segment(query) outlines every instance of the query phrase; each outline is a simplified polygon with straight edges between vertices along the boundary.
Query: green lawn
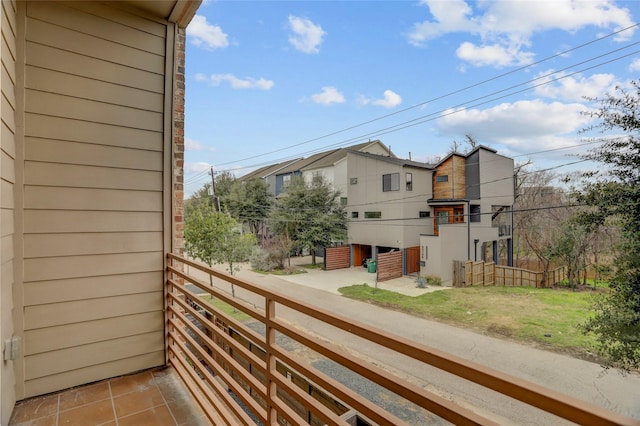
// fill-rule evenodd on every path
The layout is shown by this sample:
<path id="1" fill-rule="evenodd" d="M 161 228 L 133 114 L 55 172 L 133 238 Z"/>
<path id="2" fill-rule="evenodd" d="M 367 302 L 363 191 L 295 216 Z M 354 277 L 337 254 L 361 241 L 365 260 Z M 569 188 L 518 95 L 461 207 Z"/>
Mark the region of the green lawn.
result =
<path id="1" fill-rule="evenodd" d="M 595 340 L 594 336 L 586 336 L 576 327 L 582 322 L 590 315 L 589 308 L 593 292 L 588 291 L 576 292 L 565 290 L 503 287 L 483 287 L 461 288 L 431 292 L 415 297 L 408 296 L 363 285 L 355 285 L 338 289 L 345 296 L 401 311 L 417 316 L 431 319 L 496 336 L 504 337 L 518 341 L 540 344 L 550 348 L 583 357 L 590 357 Z"/>
<path id="2" fill-rule="evenodd" d="M 237 308 L 234 312 L 234 307 L 223 301 L 217 298 L 213 298 L 209 295 L 200 296 L 202 299 L 217 309 L 231 317 L 239 321 L 245 321 L 251 319 L 251 317 L 241 311 L 237 310 Z"/>

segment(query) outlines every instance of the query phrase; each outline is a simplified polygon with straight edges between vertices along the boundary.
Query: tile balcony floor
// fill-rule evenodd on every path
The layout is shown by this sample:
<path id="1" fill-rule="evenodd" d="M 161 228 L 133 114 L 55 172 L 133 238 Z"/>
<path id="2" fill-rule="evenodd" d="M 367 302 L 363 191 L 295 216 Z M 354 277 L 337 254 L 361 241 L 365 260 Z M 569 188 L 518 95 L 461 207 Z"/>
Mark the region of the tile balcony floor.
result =
<path id="1" fill-rule="evenodd" d="M 192 396 L 172 368 L 159 368 L 130 375 L 114 378 L 91 384 L 70 389 L 52 394 L 17 402 L 9 426 L 56 426 L 61 425 L 96 426 L 100 425 L 109 426 L 152 426 L 205 426 L 210 424 Z"/>

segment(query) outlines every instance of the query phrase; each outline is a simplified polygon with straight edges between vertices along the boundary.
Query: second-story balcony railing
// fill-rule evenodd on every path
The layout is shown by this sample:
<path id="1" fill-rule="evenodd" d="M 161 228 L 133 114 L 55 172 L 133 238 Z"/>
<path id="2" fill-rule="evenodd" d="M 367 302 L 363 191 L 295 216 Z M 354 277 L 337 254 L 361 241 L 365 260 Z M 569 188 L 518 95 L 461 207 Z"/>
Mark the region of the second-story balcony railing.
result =
<path id="1" fill-rule="evenodd" d="M 329 312 L 263 287 L 212 269 L 171 253 L 168 257 L 167 303 L 168 359 L 202 407 L 213 424 L 352 425 L 395 425 L 412 424 L 409 420 L 364 396 L 351 385 L 352 376 L 393 395 L 393 405 L 409 406 L 424 419 L 434 418 L 436 422 L 460 424 L 499 424 L 486 408 L 480 413 L 428 389 L 426 384 L 393 374 L 391 370 L 371 361 L 370 357 L 349 351 L 314 332 L 315 327 L 328 327 L 362 342 L 375 343 L 380 351 L 392 352 L 398 363 L 417 362 L 424 368 L 435 368 L 468 381 L 470 386 L 478 386 L 495 392 L 501 398 L 508 397 L 543 415 L 551 414 L 579 424 L 639 424 L 634 420 L 520 379 Z M 207 294 L 236 311 L 226 314 L 206 301 L 197 292 Z M 334 375 L 311 364 L 320 357 L 331 364 Z M 211 286 L 212 279 L 234 290 L 235 295 L 218 285 Z M 309 321 L 291 321 L 292 314 L 304 316 Z M 240 319 L 236 313 L 243 313 L 245 320 Z"/>

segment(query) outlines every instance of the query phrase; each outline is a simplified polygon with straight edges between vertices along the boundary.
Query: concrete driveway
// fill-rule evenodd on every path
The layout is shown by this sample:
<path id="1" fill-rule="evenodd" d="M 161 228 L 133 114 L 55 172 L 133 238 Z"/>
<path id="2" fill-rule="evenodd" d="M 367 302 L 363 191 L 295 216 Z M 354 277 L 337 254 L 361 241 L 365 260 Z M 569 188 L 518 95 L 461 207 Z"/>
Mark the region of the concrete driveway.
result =
<path id="1" fill-rule="evenodd" d="M 325 291 L 339 295 L 338 289 L 345 286 L 366 284 L 370 286 L 411 296 L 417 296 L 429 292 L 448 289 L 451 287 L 435 286 L 429 286 L 426 288 L 418 288 L 415 281 L 417 277 L 411 276 L 407 276 L 382 282 L 376 282 L 376 273 L 369 273 L 365 267 L 356 267 L 326 271 L 319 269 L 302 268 L 302 265 L 311 265 L 311 256 L 306 256 L 302 257 L 295 257 L 290 260 L 293 267 L 298 267 L 307 273 L 288 275 L 278 275 L 277 277 L 283 280 L 300 285 Z M 322 262 L 322 258 L 318 258 L 316 262 Z"/>

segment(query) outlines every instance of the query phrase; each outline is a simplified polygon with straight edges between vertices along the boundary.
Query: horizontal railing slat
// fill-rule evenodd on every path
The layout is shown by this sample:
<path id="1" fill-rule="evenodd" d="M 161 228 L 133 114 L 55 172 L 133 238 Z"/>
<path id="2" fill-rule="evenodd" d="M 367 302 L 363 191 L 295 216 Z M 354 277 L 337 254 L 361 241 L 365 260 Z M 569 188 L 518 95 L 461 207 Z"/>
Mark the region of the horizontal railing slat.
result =
<path id="1" fill-rule="evenodd" d="M 249 341 L 262 346 L 266 354 L 264 393 L 267 405 L 260 415 L 275 422 L 274 411 L 284 419 L 295 424 L 300 420 L 294 410 L 278 397 L 275 388 L 300 397 L 299 393 L 282 380 L 284 376 L 276 370 L 277 360 L 289 365 L 324 389 L 361 412 L 366 417 L 381 424 L 388 424 L 389 413 L 354 394 L 350 389 L 326 377 L 304 362 L 300 362 L 293 356 L 275 343 L 275 330 L 297 342 L 335 361 L 367 379 L 457 424 L 489 424 L 491 421 L 450 401 L 438 397 L 365 361 L 293 328 L 276 316 L 276 306 L 280 305 L 379 345 L 390 350 L 452 374 L 545 411 L 580 424 L 621 425 L 640 425 L 637 421 L 515 377 L 376 328 L 295 299 L 283 294 L 251 283 L 228 274 L 216 271 L 199 263 L 170 253 L 168 259 L 169 288 L 174 286 L 181 290 L 180 283 L 170 280 L 172 276 L 183 279 L 242 311 L 265 325 L 269 338 L 261 335 L 212 307 L 207 306 L 206 310 L 237 329 Z M 264 306 L 260 307 L 236 300 L 173 266 L 174 261 L 248 291 L 264 299 Z M 334 414 L 329 415 L 317 404 L 311 407 L 308 399 L 304 397 L 301 405 L 321 419 L 330 420 L 334 418 Z M 175 303 L 187 310 L 188 305 L 174 294 L 167 303 Z M 244 367 L 229 362 L 240 376 L 245 372 Z M 473 279 L 477 271 L 472 271 L 466 277 Z M 495 272 L 492 279 L 497 280 L 499 274 Z M 258 362 L 252 357 L 252 362 L 258 365 L 263 361 Z M 487 275 L 480 269 L 479 274 Z M 268 320 L 265 312 L 270 312 Z M 171 327 L 178 326 L 171 322 Z"/>
<path id="2" fill-rule="evenodd" d="M 249 395 L 245 395 L 244 391 L 212 357 L 201 348 L 201 345 L 194 341 L 192 337 L 185 333 L 183 329 L 187 328 L 192 332 L 197 335 L 199 339 L 206 342 L 210 349 L 225 360 L 243 380 L 247 381 L 254 390 L 258 392 L 260 396 L 265 397 L 266 393 L 262 384 L 257 381 L 254 377 L 250 375 L 232 358 L 225 352 L 220 350 L 209 338 L 192 325 L 190 321 L 182 316 L 179 316 L 184 326 L 176 326 L 173 319 L 169 322 L 178 328 L 178 332 L 183 336 L 185 340 L 192 344 L 198 353 L 207 363 L 210 367 L 218 366 L 216 373 L 224 378 L 227 385 L 231 388 L 244 400 Z M 176 311 L 170 308 L 171 312 L 175 313 Z"/>
<path id="3" fill-rule="evenodd" d="M 396 426 L 406 425 L 406 423 L 399 419 L 397 417 L 374 404 L 354 391 L 346 387 L 334 379 L 317 370 L 312 368 L 308 368 L 307 364 L 291 354 L 290 355 L 276 346 L 273 350 L 282 360 L 293 368 L 304 372 L 310 380 L 344 402 L 350 404 L 352 408 L 360 412 L 366 412 L 369 419 L 380 424 L 392 424 Z"/>
<path id="4" fill-rule="evenodd" d="M 184 355 L 172 349 L 174 356 L 171 360 L 173 365 L 177 363 L 187 372 L 189 377 L 198 385 L 198 391 L 205 395 L 209 403 L 208 405 L 214 407 L 222 417 L 226 420 L 228 424 L 233 424 L 239 419 L 246 425 L 255 424 L 250 418 L 221 387 L 219 383 L 204 369 L 198 365 L 197 360 L 190 359 L 191 365 L 187 365 L 186 355 L 189 351 L 185 344 L 180 342 L 179 338 L 173 331 L 169 334 L 174 340 L 174 346 L 177 346 Z M 195 369 L 207 379 L 206 382 L 197 376 Z M 211 391 L 210 387 L 215 389 L 217 393 Z M 220 402 L 224 402 L 226 406 L 221 406 Z"/>
<path id="5" fill-rule="evenodd" d="M 305 336 L 303 332 L 292 329 L 284 323 L 274 320 L 274 323 L 279 331 L 284 334 L 345 367 L 393 392 L 447 420 L 459 425 L 464 424 L 472 425 L 481 424 L 496 424 L 475 413 L 408 382 L 398 380 L 396 376 L 372 364 L 364 363 L 361 359 L 347 353 L 334 345 L 324 344 L 318 340 Z"/>
<path id="6" fill-rule="evenodd" d="M 339 416 L 332 412 L 322 404 L 320 404 L 309 395 L 305 393 L 298 387 L 290 382 L 283 376 L 275 373 L 272 378 L 280 388 L 288 390 L 298 401 L 300 403 L 309 410 L 314 412 L 317 417 L 326 422 L 326 424 L 331 424 L 349 426 L 347 422 L 339 418 Z"/>
<path id="7" fill-rule="evenodd" d="M 223 340 L 231 347 L 245 357 L 252 361 L 252 365 L 258 369 L 262 374 L 266 373 L 266 367 L 263 361 L 227 334 L 219 332 L 219 327 L 218 327 L 184 301 L 170 293 L 169 297 L 179 303 L 183 308 L 188 310 L 190 314 L 219 338 Z M 191 300 L 195 302 L 209 313 L 215 315 L 213 308 L 203 301 L 197 296 L 182 287 L 184 286 L 176 285 L 174 287 L 189 295 Z M 244 326 L 236 328 L 236 330 L 250 330 Z M 216 342 L 211 342 L 207 335 L 207 341 L 213 345 Z M 210 348 L 213 350 L 216 348 Z"/>

